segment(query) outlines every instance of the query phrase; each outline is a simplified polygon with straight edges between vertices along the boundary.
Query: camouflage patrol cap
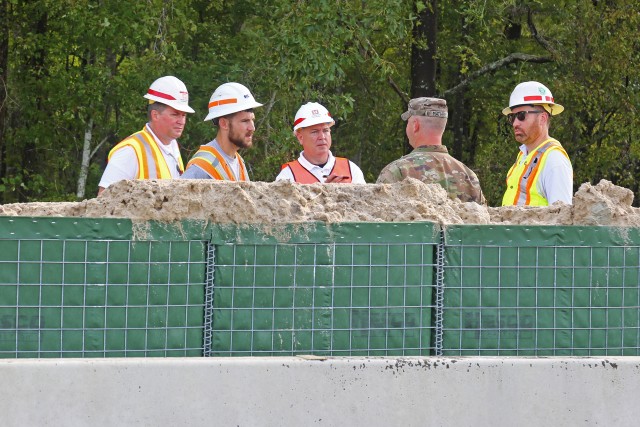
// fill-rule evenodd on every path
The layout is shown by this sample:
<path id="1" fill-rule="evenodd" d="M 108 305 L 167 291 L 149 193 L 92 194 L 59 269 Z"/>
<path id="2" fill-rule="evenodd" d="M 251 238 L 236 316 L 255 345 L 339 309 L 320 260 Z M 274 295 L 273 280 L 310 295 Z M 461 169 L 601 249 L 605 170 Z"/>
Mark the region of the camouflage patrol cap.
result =
<path id="1" fill-rule="evenodd" d="M 408 110 L 400 116 L 404 121 L 408 120 L 412 115 L 419 116 L 447 118 L 448 116 L 448 112 L 446 100 L 438 98 L 423 97 L 410 100 L 408 106 Z"/>

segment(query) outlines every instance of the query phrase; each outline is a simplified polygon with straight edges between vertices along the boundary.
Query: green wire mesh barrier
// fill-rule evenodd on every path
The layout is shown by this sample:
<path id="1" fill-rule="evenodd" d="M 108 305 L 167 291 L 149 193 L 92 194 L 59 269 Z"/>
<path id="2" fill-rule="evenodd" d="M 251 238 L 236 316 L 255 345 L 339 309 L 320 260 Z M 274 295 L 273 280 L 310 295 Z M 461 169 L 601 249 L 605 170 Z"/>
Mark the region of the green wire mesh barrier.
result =
<path id="1" fill-rule="evenodd" d="M 0 358 L 33 357 L 119 357 L 329 355 L 334 356 L 481 355 L 564 356 L 638 355 L 640 346 L 640 237 L 638 230 L 600 227 L 438 225 L 430 223 L 368 223 L 257 225 L 224 225 L 190 221 L 171 224 L 151 223 L 136 224 L 122 219 L 38 218 L 0 217 Z"/>
<path id="2" fill-rule="evenodd" d="M 122 222 L 107 220 L 26 219 L 20 218 L 9 220 L 3 217 L 0 232 L 0 357 L 114 357 L 137 356 L 197 356 L 202 354 L 202 348 L 205 258 L 203 248 L 206 242 L 195 240 L 131 240 L 131 229 L 123 233 Z"/>
<path id="3" fill-rule="evenodd" d="M 598 227 L 454 226 L 444 231 L 445 237 L 443 355 L 504 355 L 571 356 L 638 355 L 640 346 L 640 240 L 637 229 L 625 229 Z"/>
<path id="4" fill-rule="evenodd" d="M 212 233 L 219 242 L 215 257 L 212 355 L 219 356 L 312 354 L 321 355 L 430 355 L 432 347 L 432 319 L 433 261 L 436 233 L 432 224 L 344 224 L 333 228 L 317 225 L 312 228 L 281 230 L 284 235 L 297 236 L 283 244 L 248 227 L 227 232 L 223 229 Z"/>

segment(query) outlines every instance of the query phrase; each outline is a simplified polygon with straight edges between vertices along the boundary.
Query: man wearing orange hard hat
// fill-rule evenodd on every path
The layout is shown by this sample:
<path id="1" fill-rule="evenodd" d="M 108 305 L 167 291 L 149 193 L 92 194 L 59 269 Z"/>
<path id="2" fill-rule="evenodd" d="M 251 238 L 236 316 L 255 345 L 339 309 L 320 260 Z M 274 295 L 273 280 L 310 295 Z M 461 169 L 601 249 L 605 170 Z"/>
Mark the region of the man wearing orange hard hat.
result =
<path id="1" fill-rule="evenodd" d="M 213 125 L 217 128 L 217 136 L 207 144 L 201 146 L 188 163 L 185 172 L 181 178 L 186 179 L 211 179 L 227 181 L 250 181 L 247 169 L 243 160 L 238 151 L 252 146 L 255 129 L 255 117 L 253 109 L 264 105 L 257 102 L 247 87 L 239 83 L 229 82 L 221 85 L 213 92 L 208 105 L 209 112 L 204 121 L 212 120 Z"/>
<path id="2" fill-rule="evenodd" d="M 148 122 L 142 130 L 131 135 L 116 145 L 109 153 L 107 165 L 99 183 L 98 195 L 114 182 L 129 179 L 165 179 L 178 178 L 183 171 L 184 167 L 178 144 L 176 139 L 181 136 L 186 124 L 186 113 L 194 113 L 193 109 L 188 105 L 189 96 L 185 83 L 173 76 L 164 76 L 153 82 L 144 97 L 149 100 L 147 111 Z"/>
<path id="3" fill-rule="evenodd" d="M 509 106 L 502 111 L 512 126 L 515 138 L 521 145 L 516 161 L 507 174 L 507 187 L 502 202 L 503 206 L 513 205 L 546 206 L 558 201 L 572 205 L 573 191 L 573 174 L 571 162 L 560 142 L 549 136 L 549 128 L 551 117 L 561 113 L 565 108 L 556 103 L 550 90 L 540 82 L 529 81 L 518 84 L 510 96 Z"/>
<path id="4" fill-rule="evenodd" d="M 293 132 L 303 149 L 298 159 L 284 164 L 275 181 L 289 181 L 303 184 L 322 183 L 347 183 L 366 184 L 365 179 L 361 170 L 356 164 L 345 158 L 334 157 L 330 149 L 332 144 L 331 129 L 335 122 L 326 108 L 317 102 L 308 102 L 300 107 L 295 117 L 294 122 Z"/>

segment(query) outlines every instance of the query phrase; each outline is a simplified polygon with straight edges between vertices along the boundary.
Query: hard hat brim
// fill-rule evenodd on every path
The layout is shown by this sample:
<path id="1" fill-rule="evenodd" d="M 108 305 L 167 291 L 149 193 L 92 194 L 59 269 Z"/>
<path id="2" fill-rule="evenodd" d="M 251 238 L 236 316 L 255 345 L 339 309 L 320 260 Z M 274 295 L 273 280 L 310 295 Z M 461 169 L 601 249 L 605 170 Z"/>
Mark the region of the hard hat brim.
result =
<path id="1" fill-rule="evenodd" d="M 196 113 L 192 108 L 185 104 L 177 101 L 173 101 L 164 99 L 151 95 L 147 94 L 148 95 L 144 95 L 144 98 L 159 103 L 172 107 L 176 110 L 188 113 Z"/>
<path id="2" fill-rule="evenodd" d="M 251 103 L 239 105 L 231 105 L 225 109 L 219 109 L 213 112 L 209 112 L 203 121 L 207 121 L 211 120 L 215 118 L 222 117 L 235 113 L 263 106 L 263 104 L 256 102 Z"/>
<path id="3" fill-rule="evenodd" d="M 331 125 L 332 127 L 335 123 L 336 122 L 333 120 L 327 121 L 326 119 L 322 117 L 317 117 L 319 118 L 312 118 L 304 120 L 294 127 L 293 131 L 295 132 L 299 129 L 314 126 L 314 125 L 326 123 Z"/>
<path id="4" fill-rule="evenodd" d="M 514 105 L 510 107 L 507 107 L 502 110 L 502 115 L 507 115 L 511 113 L 513 108 L 516 108 L 520 106 L 527 105 L 535 105 L 546 106 L 550 108 L 550 114 L 553 116 L 557 115 L 563 112 L 564 108 L 562 105 L 554 103 L 529 103 L 525 104 Z"/>

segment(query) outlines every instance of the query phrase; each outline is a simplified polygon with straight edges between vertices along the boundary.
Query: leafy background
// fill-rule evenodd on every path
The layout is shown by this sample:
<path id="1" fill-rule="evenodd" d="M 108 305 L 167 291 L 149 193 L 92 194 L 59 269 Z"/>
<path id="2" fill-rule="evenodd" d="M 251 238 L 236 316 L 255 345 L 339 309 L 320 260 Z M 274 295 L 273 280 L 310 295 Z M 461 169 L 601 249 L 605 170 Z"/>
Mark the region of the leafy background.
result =
<path id="1" fill-rule="evenodd" d="M 404 122 L 400 118 L 408 98 L 426 95 L 445 96 L 451 109 L 445 143 L 453 154 L 477 172 L 490 205 L 500 204 L 506 171 L 517 154 L 517 145 L 500 111 L 507 103 L 512 88 L 521 81 L 538 80 L 546 84 L 567 111 L 552 121 L 551 135 L 562 141 L 573 162 L 575 190 L 584 182 L 596 183 L 603 178 L 638 193 L 640 167 L 639 118 L 640 92 L 640 13 L 635 1 L 597 0 L 480 1 L 336 0 L 295 1 L 273 0 L 143 0 L 135 2 L 96 0 L 0 0 L 0 203 L 71 200 L 94 197 L 111 146 L 144 126 L 146 102 L 142 97 L 153 80 L 164 75 L 175 75 L 186 83 L 194 109 L 181 140 L 184 160 L 215 135 L 209 122 L 203 122 L 209 96 L 218 85 L 231 80 L 245 84 L 265 106 L 256 110 L 257 129 L 253 148 L 243 153 L 253 180 L 273 181 L 283 163 L 298 156 L 299 146 L 291 132 L 294 113 L 303 102 L 315 101 L 323 103 L 337 120 L 333 135 L 333 153 L 350 158 L 361 166 L 368 182 L 374 182 L 383 166 L 407 152 Z M 420 68 L 419 53 L 428 53 L 432 71 Z"/>

